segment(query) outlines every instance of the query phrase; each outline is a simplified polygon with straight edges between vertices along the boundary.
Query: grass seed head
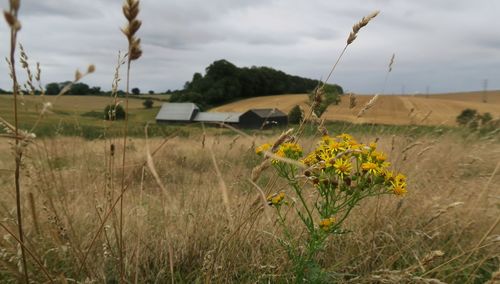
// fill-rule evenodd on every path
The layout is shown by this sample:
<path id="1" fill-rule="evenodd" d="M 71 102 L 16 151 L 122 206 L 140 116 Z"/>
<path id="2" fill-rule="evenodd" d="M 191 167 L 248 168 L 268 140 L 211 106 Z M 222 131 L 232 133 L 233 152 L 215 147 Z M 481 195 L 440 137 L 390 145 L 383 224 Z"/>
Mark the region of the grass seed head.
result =
<path id="1" fill-rule="evenodd" d="M 357 37 L 357 35 L 361 28 L 365 26 L 374 18 L 379 14 L 379 11 L 375 11 L 373 12 L 367 16 L 364 17 L 357 23 L 352 27 L 352 30 L 347 40 L 347 45 L 350 45 Z"/>
<path id="2" fill-rule="evenodd" d="M 129 59 L 134 60 L 138 59 L 142 54 L 142 50 L 140 46 L 140 39 L 135 36 L 135 35 L 142 25 L 141 21 L 137 19 L 139 12 L 139 0 L 126 0 L 122 8 L 124 16 L 128 20 L 128 24 L 122 29 L 123 34 L 126 36 L 129 43 Z"/>

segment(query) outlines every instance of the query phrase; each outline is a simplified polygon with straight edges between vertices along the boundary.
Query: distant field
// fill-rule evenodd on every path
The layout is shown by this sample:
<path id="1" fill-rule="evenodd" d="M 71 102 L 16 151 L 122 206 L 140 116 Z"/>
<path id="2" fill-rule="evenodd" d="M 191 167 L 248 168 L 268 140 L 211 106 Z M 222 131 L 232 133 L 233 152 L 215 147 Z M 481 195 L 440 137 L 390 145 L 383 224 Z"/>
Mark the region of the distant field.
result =
<path id="1" fill-rule="evenodd" d="M 84 129 L 88 128 L 103 127 L 107 125 L 103 119 L 105 106 L 113 101 L 109 97 L 97 96 L 62 96 L 57 98 L 53 96 L 45 96 L 46 101 L 51 102 L 53 106 L 50 112 L 42 119 L 38 128 L 42 128 L 47 132 L 54 132 L 54 130 L 62 125 L 67 129 L 69 127 L 75 127 Z M 42 108 L 42 97 L 23 96 L 20 100 L 19 115 L 21 128 L 27 129 L 31 128 L 37 119 Z M 131 127 L 138 126 L 143 127 L 147 121 L 153 121 L 160 106 L 160 102 L 155 101 L 153 108 L 148 110 L 144 108 L 142 99 L 131 98 L 129 101 L 130 117 L 130 123 Z M 9 95 L 0 95 L 0 116 L 10 122 L 13 122 L 13 113 L 12 109 L 13 103 L 13 97 Z M 113 123 L 119 127 L 123 123 L 118 121 Z M 125 103 L 123 98 L 119 98 L 123 107 Z"/>
<path id="2" fill-rule="evenodd" d="M 171 95 L 163 94 L 142 94 L 138 96 L 133 96 L 134 98 L 143 99 L 150 98 L 154 100 L 164 101 L 168 101 Z"/>
<path id="3" fill-rule="evenodd" d="M 381 95 L 373 108 L 366 112 L 362 118 L 356 118 L 357 113 L 371 98 L 371 96 L 357 96 L 357 106 L 353 109 L 349 109 L 349 101 L 345 96 L 338 106 L 332 105 L 324 115 L 327 120 L 340 120 L 358 123 L 371 123 L 394 124 L 400 125 L 407 124 L 432 125 L 455 125 L 455 117 L 460 114 L 463 109 L 468 108 L 476 109 L 480 112 L 490 112 L 494 118 L 500 118 L 500 91 L 492 91 L 486 93 L 487 103 L 482 102 L 483 92 L 476 92 L 451 94 L 421 95 L 416 96 L 406 95 Z M 212 111 L 245 111 L 251 108 L 265 108 L 276 107 L 287 113 L 291 108 L 297 104 L 307 108 L 307 95 L 297 95 L 283 95 L 259 97 L 242 100 L 228 104 L 212 109 Z"/>

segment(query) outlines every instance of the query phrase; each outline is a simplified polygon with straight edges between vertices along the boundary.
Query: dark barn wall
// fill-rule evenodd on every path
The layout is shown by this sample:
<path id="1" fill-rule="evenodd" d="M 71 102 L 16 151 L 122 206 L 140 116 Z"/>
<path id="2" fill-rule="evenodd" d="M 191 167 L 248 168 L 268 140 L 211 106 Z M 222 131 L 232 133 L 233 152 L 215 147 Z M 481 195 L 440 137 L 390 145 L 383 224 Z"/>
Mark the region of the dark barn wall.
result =
<path id="1" fill-rule="evenodd" d="M 270 127 L 274 127 L 275 126 L 280 127 L 284 127 L 288 125 L 288 116 L 284 115 L 286 116 L 282 116 L 270 118 L 269 117 L 268 121 L 274 121 L 277 123 L 275 124 L 270 124 L 269 128 Z"/>
<path id="2" fill-rule="evenodd" d="M 275 123 L 269 123 L 264 126 L 264 128 L 268 128 L 277 126 L 279 127 L 283 127 L 288 125 L 288 118 L 286 115 L 282 116 L 266 118 L 258 115 L 252 111 L 249 111 L 240 116 L 239 126 L 243 128 L 261 128 L 263 124 L 267 121 L 268 122 L 277 122 Z"/>
<path id="3" fill-rule="evenodd" d="M 239 123 L 240 127 L 245 128 L 260 128 L 264 122 L 264 119 L 263 119 L 252 111 L 247 111 L 247 112 L 240 116 Z"/>

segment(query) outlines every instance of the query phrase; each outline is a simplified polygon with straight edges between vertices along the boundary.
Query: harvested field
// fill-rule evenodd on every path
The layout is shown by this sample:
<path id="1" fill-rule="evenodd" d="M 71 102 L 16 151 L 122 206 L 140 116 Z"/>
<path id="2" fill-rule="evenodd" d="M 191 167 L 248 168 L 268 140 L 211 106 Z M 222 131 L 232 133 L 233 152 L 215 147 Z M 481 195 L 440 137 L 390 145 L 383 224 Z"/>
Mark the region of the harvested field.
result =
<path id="1" fill-rule="evenodd" d="M 447 125 L 451 126 L 456 125 L 455 119 L 464 109 L 469 108 L 475 109 L 481 113 L 488 112 L 492 114 L 494 118 L 500 117 L 500 91 L 487 92 L 488 103 L 482 103 L 482 93 L 480 92 L 449 94 L 439 94 L 426 96 L 394 95 L 381 95 L 377 101 L 375 107 L 367 111 L 363 117 L 359 118 L 356 117 L 359 111 L 372 97 L 367 95 L 357 96 L 357 106 L 353 109 L 349 109 L 349 102 L 347 97 L 343 97 L 342 101 L 338 106 L 331 105 L 323 117 L 329 120 L 340 120 L 358 123 L 370 123 L 393 124 L 402 125 L 407 124 L 430 125 Z M 224 105 L 213 109 L 212 111 L 244 111 L 251 108 L 265 108 L 276 107 L 283 111 L 287 112 L 297 104 L 307 108 L 307 95 L 302 95 L 285 95 L 258 97 L 243 100 Z"/>

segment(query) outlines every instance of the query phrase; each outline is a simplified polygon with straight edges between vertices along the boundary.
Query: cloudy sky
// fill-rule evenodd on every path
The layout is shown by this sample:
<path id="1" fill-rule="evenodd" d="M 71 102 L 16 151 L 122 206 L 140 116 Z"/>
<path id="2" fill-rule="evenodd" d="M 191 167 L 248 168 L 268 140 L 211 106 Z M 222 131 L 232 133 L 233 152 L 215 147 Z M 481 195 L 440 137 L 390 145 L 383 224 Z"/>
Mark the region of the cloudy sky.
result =
<path id="1" fill-rule="evenodd" d="M 500 89 L 500 30 L 497 19 L 500 6 L 499 0 L 334 0 L 247 0 L 178 0 L 142 0 L 140 18 L 144 23 L 138 34 L 143 44 L 143 56 L 132 65 L 132 87 L 160 92 L 182 87 L 185 81 L 190 80 L 194 72 L 203 72 L 205 67 L 215 60 L 224 58 L 239 66 L 268 66 L 296 75 L 317 79 L 324 78 L 344 45 L 352 25 L 365 15 L 374 10 L 380 10 L 381 14 L 362 31 L 346 53 L 331 81 L 340 84 L 347 90 L 360 93 L 382 92 L 389 58 L 396 53 L 396 61 L 387 83 L 386 93 L 406 93 L 425 92 L 428 85 L 431 92 L 445 92 L 483 89 L 483 80 L 488 79 L 488 89 Z M 105 91 L 110 89 L 118 50 L 126 50 L 126 41 L 118 28 L 126 23 L 121 13 L 121 0 L 21 0 L 20 20 L 23 26 L 18 39 L 25 47 L 32 63 L 39 61 L 42 67 L 42 79 L 45 83 L 72 79 L 76 67 L 84 70 L 89 63 L 96 64 L 97 72 L 84 79 L 86 84 L 101 86 Z M 0 51 L 3 57 L 8 55 L 8 30 L 5 22 L 0 23 Z M 2 60 L 0 67 L 0 88 L 11 89 L 8 79 L 6 63 Z M 5 9 L 9 1 L 3 0 L 1 6 Z"/>

